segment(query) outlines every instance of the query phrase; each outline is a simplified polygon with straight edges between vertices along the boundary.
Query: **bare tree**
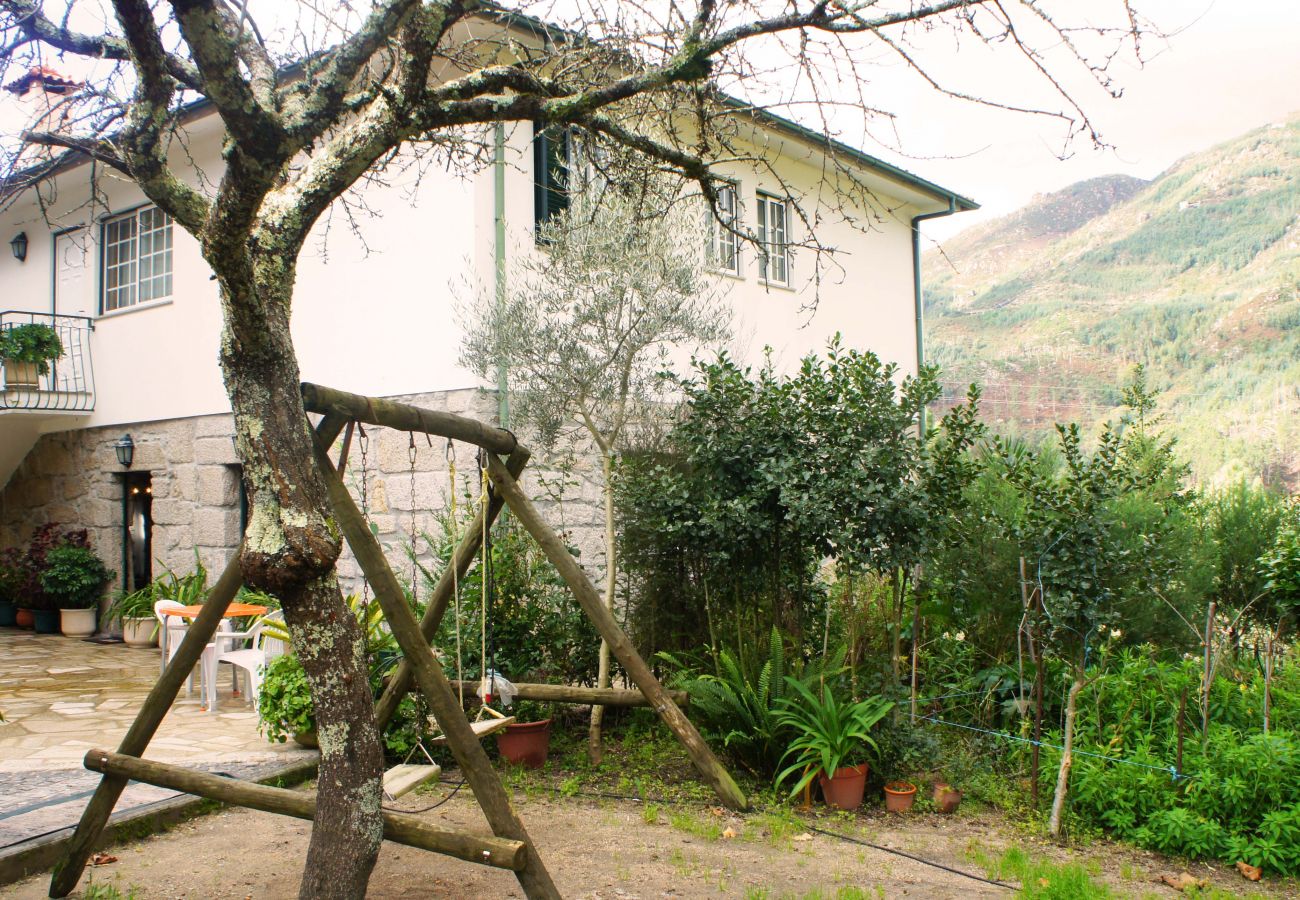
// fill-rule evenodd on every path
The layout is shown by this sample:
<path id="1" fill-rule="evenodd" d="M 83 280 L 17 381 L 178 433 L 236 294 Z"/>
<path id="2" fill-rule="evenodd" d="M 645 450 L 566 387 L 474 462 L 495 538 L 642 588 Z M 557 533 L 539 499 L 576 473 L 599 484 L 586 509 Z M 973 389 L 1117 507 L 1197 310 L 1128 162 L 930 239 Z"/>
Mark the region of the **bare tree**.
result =
<path id="1" fill-rule="evenodd" d="M 699 184 L 711 206 L 718 198 L 709 163 L 744 156 L 770 167 L 771 157 L 745 143 L 766 103 L 811 109 L 827 133 L 844 109 L 872 116 L 884 98 L 870 98 L 866 67 L 892 54 L 940 92 L 1059 119 L 1066 134 L 1099 139 L 1062 80 L 1071 66 L 1110 90 L 1108 67 L 1123 46 L 1137 52 L 1146 26 L 1127 0 L 1102 5 L 1056 0 L 701 0 L 658 4 L 601 2 L 488 5 L 472 0 L 364 0 L 360 3 L 251 4 L 245 0 L 62 0 L 0 0 L 0 59 L 5 80 L 55 57 L 86 59 L 86 83 L 61 113 L 22 133 L 25 145 L 58 149 L 49 160 L 13 148 L 4 190 L 41 189 L 42 179 L 69 161 L 88 158 L 132 178 L 150 200 L 196 237 L 219 286 L 224 325 L 220 353 L 252 515 L 240 561 L 247 583 L 279 594 L 313 692 L 322 747 L 318 809 L 301 890 L 302 897 L 362 897 L 380 845 L 380 753 L 357 626 L 344 605 L 333 571 L 341 547 L 322 476 L 315 470 L 289 325 L 298 255 L 319 219 L 367 175 L 417 158 L 457 158 L 471 165 L 491 123 L 521 121 L 578 128 L 593 140 L 629 149 Z M 1021 80 L 1015 93 L 1050 98 L 1040 106 L 948 87 L 931 70 L 942 47 L 927 39 L 940 30 L 1019 59 L 1047 94 Z M 866 229 L 880 207 L 848 158 L 827 142 L 826 183 L 844 217 Z M 219 117 L 226 134 L 220 173 L 200 173 L 183 151 L 198 100 Z M 817 213 L 795 206 L 816 248 Z M 274 27 L 256 28 L 252 14 L 279 17 Z M 747 91 L 743 102 L 725 98 L 717 88 Z M 562 29 L 528 16 L 530 10 L 557 19 Z"/>
<path id="2" fill-rule="evenodd" d="M 537 427 L 544 447 L 550 447 L 576 423 L 593 442 L 601 457 L 604 512 L 605 606 L 613 611 L 618 570 L 612 475 L 616 458 L 633 422 L 646 419 L 663 395 L 663 375 L 674 349 L 696 352 L 713 346 L 728 337 L 730 312 L 708 258 L 705 207 L 682 197 L 676 181 L 606 165 L 607 172 L 623 176 L 608 185 L 600 174 L 596 184 L 575 192 L 572 205 L 540 228 L 539 238 L 547 251 L 525 256 L 508 282 L 519 285 L 503 303 L 476 302 L 468 310 L 463 362 L 485 377 L 504 364 L 518 422 Z M 602 706 L 592 708 L 589 753 L 592 763 L 600 761 Z M 596 686 L 609 686 L 610 648 L 601 640 Z"/>

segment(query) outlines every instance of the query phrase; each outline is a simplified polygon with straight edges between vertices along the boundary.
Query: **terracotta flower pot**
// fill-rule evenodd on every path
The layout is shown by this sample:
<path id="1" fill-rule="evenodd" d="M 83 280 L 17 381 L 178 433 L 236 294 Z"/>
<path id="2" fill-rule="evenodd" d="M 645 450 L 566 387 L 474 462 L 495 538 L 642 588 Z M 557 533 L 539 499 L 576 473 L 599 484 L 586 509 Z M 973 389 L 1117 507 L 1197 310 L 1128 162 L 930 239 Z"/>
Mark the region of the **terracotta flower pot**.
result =
<path id="1" fill-rule="evenodd" d="M 60 627 L 64 636 L 76 638 L 84 638 L 93 635 L 96 629 L 97 610 L 93 608 L 85 609 L 60 609 Z"/>
<path id="2" fill-rule="evenodd" d="M 907 782 L 891 782 L 884 786 L 886 807 L 889 812 L 904 813 L 911 809 L 915 800 L 917 789 L 915 785 Z"/>
<path id="3" fill-rule="evenodd" d="M 963 793 L 945 785 L 945 789 L 941 794 L 937 789 L 934 802 L 937 810 L 942 813 L 951 814 L 956 811 L 963 797 Z"/>
<path id="4" fill-rule="evenodd" d="M 137 649 L 147 649 L 157 645 L 157 622 L 154 617 L 146 618 L 126 618 L 122 620 L 123 634 L 123 639 L 127 647 Z"/>
<path id="5" fill-rule="evenodd" d="M 549 718 L 538 722 L 510 724 L 504 731 L 497 734 L 498 749 L 503 759 L 515 764 L 519 764 L 531 769 L 539 769 L 545 764 L 549 748 L 551 722 Z"/>
<path id="6" fill-rule="evenodd" d="M 58 634 L 60 630 L 60 612 L 57 608 L 49 610 L 34 610 L 34 631 L 39 634 Z"/>
<path id="7" fill-rule="evenodd" d="M 307 731 L 294 734 L 291 739 L 300 746 L 309 749 L 319 749 L 319 744 L 316 730 L 314 728 Z"/>
<path id="8" fill-rule="evenodd" d="M 35 616 L 34 611 L 30 609 L 20 607 L 16 609 L 15 618 L 16 625 L 20 628 L 29 630 L 34 628 Z"/>
<path id="9" fill-rule="evenodd" d="M 940 780 L 934 782 L 932 798 L 934 803 L 938 805 L 944 793 L 951 789 L 951 785 L 945 781 Z"/>
<path id="10" fill-rule="evenodd" d="M 862 804 L 868 768 L 867 762 L 854 766 L 841 767 L 829 778 L 824 774 L 818 776 L 824 800 L 828 806 L 844 810 L 855 810 Z"/>

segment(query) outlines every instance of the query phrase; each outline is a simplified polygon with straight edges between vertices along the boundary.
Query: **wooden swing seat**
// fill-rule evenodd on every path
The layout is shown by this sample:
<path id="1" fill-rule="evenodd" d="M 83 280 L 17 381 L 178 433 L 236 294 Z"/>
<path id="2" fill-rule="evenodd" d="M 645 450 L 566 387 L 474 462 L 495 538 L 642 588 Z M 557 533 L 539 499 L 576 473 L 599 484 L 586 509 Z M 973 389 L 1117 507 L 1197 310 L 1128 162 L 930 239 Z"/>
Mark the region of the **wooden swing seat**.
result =
<path id="1" fill-rule="evenodd" d="M 516 721 L 514 716 L 506 716 L 508 717 L 481 720 L 470 723 L 474 736 L 480 739 L 502 730 Z M 443 733 L 430 738 L 425 742 L 434 745 L 445 745 L 448 741 Z"/>
<path id="2" fill-rule="evenodd" d="M 425 783 L 439 777 L 441 773 L 441 767 L 435 764 L 400 764 L 386 771 L 383 780 L 383 791 L 390 799 L 396 799 Z"/>

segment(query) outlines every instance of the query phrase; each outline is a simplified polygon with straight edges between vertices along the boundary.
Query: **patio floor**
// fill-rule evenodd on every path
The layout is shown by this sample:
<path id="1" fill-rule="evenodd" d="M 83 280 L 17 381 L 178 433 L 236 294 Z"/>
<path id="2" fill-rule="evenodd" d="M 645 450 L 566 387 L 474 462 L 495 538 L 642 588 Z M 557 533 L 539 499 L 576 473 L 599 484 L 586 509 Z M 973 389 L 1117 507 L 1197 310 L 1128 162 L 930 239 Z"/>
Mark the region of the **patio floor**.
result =
<path id="1" fill-rule="evenodd" d="M 0 628 L 0 708 L 6 720 L 0 724 L 0 853 L 5 847 L 75 823 L 100 776 L 81 767 L 82 756 L 91 748 L 116 749 L 158 675 L 160 651 L 127 649 L 124 644 L 103 644 Z M 218 679 L 220 692 L 217 713 L 203 710 L 197 690 L 190 696 L 184 688 L 146 751 L 146 757 L 249 777 L 311 754 L 293 744 L 269 744 L 258 732 L 256 715 L 243 698 L 232 697 L 230 673 L 223 669 Z M 118 810 L 175 796 L 176 792 L 132 783 L 118 806 Z"/>

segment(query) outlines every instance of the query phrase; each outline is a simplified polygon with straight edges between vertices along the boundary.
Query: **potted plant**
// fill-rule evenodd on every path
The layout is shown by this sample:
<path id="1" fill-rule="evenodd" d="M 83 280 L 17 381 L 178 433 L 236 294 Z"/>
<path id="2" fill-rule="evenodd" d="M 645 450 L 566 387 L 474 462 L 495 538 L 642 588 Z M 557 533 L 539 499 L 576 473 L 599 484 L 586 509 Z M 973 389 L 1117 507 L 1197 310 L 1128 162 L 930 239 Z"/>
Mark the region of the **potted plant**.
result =
<path id="1" fill-rule="evenodd" d="M 915 800 L 917 789 L 916 785 L 905 781 L 892 781 L 884 785 L 886 808 L 889 812 L 904 813 L 911 809 Z"/>
<path id="2" fill-rule="evenodd" d="M 49 362 L 63 356 L 64 348 L 56 330 L 51 326 L 40 323 L 28 323 L 7 328 L 0 332 L 0 359 L 3 359 L 6 387 L 31 387 L 39 386 L 39 377 L 49 373 Z"/>
<path id="3" fill-rule="evenodd" d="M 530 701 L 519 701 L 510 708 L 517 721 L 507 726 L 505 730 L 497 734 L 498 749 L 502 758 L 511 763 L 538 770 L 545 764 L 548 754 L 552 720 L 548 705 Z"/>
<path id="4" fill-rule="evenodd" d="M 315 749 L 318 745 L 316 738 L 314 710 L 306 675 L 296 655 L 287 653 L 270 661 L 264 671 L 258 703 L 259 727 L 268 740 L 284 743 L 289 738 L 302 746 Z"/>
<path id="5" fill-rule="evenodd" d="M 13 627 L 17 625 L 17 601 L 25 578 L 20 551 L 15 548 L 9 548 L 0 554 L 0 627 Z"/>
<path id="6" fill-rule="evenodd" d="M 45 590 L 41 582 L 41 576 L 47 567 L 47 555 L 56 548 L 63 546 L 89 547 L 89 537 L 86 529 L 67 529 L 58 523 L 48 523 L 37 528 L 21 560 L 23 579 L 18 600 L 17 618 L 20 627 L 34 628 L 37 633 L 55 634 L 59 632 L 59 610 L 54 600 Z"/>
<path id="7" fill-rule="evenodd" d="M 157 598 L 153 583 L 135 591 L 119 593 L 106 612 L 106 623 L 118 622 L 122 628 L 124 642 L 127 647 L 135 649 L 147 649 L 156 646 L 158 638 L 158 623 L 154 614 L 154 604 Z"/>
<path id="8" fill-rule="evenodd" d="M 963 792 L 952 787 L 948 782 L 940 780 L 935 782 L 933 792 L 933 800 L 936 810 L 942 813 L 950 814 L 956 811 L 963 797 Z"/>
<path id="9" fill-rule="evenodd" d="M 790 793 L 793 798 L 817 777 L 825 800 L 829 806 L 847 810 L 856 809 L 862 801 L 868 767 L 865 754 L 878 750 L 870 732 L 894 705 L 877 696 L 854 702 L 840 702 L 829 686 L 823 685 L 820 697 L 796 679 L 785 677 L 792 693 L 783 699 L 777 721 L 796 735 L 780 762 L 793 758 L 793 762 L 778 774 L 776 781 L 778 786 L 794 775 L 799 775 Z"/>
<path id="10" fill-rule="evenodd" d="M 92 635 L 96 629 L 97 603 L 104 585 L 113 574 L 90 548 L 73 544 L 66 544 L 52 548 L 45 557 L 46 566 L 40 575 L 41 588 L 59 610 L 61 630 L 65 636 L 83 638 Z"/>

